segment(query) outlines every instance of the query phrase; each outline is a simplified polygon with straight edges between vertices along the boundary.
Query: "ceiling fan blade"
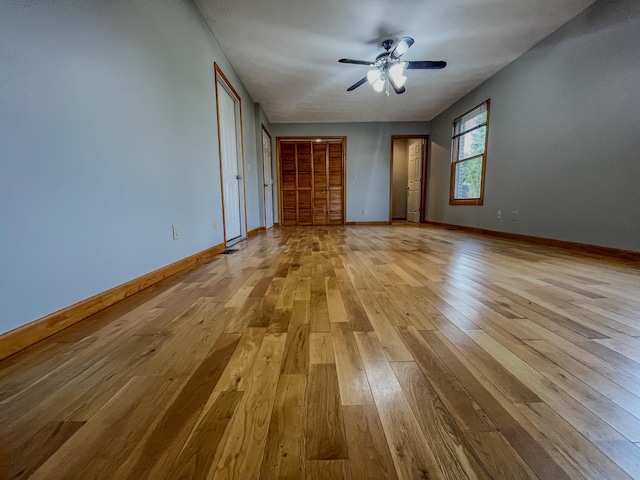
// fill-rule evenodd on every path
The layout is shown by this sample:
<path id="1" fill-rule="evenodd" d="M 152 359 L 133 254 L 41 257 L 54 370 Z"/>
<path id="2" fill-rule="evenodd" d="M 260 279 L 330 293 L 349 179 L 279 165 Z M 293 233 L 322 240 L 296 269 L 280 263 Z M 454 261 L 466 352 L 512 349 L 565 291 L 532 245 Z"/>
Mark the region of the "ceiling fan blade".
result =
<path id="1" fill-rule="evenodd" d="M 409 48 L 413 45 L 414 39 L 410 37 L 402 37 L 397 43 L 391 52 L 391 57 L 395 59 L 399 58 L 407 52 Z"/>
<path id="2" fill-rule="evenodd" d="M 407 64 L 406 69 L 441 69 L 446 67 L 447 63 L 444 61 L 408 61 Z"/>
<path id="3" fill-rule="evenodd" d="M 405 92 L 406 90 L 404 86 L 398 87 L 396 83 L 391 75 L 390 75 L 387 77 L 396 94 L 401 94 Z"/>
<path id="4" fill-rule="evenodd" d="M 337 60 L 341 63 L 344 63 L 361 65 L 365 65 L 369 66 L 373 63 L 369 61 L 360 60 L 348 59 L 344 58 Z"/>
<path id="5" fill-rule="evenodd" d="M 355 89 L 360 86 L 366 82 L 367 82 L 367 77 L 365 76 L 357 82 L 348 88 L 347 91 L 351 91 Z"/>

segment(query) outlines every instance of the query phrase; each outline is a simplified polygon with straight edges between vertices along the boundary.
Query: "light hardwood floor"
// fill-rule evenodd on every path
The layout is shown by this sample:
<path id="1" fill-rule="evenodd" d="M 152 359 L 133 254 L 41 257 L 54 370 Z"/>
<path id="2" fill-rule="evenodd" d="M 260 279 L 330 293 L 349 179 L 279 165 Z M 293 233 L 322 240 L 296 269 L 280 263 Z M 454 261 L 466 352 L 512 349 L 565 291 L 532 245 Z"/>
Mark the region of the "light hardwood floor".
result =
<path id="1" fill-rule="evenodd" d="M 637 265 L 550 248 L 436 228 L 357 227 L 291 227 L 272 230 L 240 244 L 234 255 L 222 255 L 193 271 L 166 280 L 0 363 L 0 436 L 7 478 L 56 479 L 403 479 L 640 478 L 640 270 Z"/>

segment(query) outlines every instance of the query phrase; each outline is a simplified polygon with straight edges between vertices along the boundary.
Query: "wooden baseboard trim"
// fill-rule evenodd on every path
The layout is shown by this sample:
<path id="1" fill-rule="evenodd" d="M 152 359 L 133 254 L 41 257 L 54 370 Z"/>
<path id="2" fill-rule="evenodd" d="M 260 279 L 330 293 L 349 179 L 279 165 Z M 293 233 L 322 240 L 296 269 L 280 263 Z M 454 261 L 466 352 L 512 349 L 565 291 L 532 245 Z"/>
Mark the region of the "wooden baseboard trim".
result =
<path id="1" fill-rule="evenodd" d="M 473 227 L 429 221 L 421 226 L 432 226 L 444 228 L 451 228 L 468 232 L 492 236 L 561 248 L 588 254 L 601 255 L 627 261 L 636 262 L 640 261 L 640 252 L 636 251 L 628 250 L 585 244 L 574 242 L 526 235 L 514 233 L 497 231 Z"/>
<path id="2" fill-rule="evenodd" d="M 389 225 L 392 223 L 388 221 L 373 221 L 371 222 L 345 222 L 345 225 L 353 226 L 351 225 L 360 226 L 366 226 L 385 225 Z"/>
<path id="3" fill-rule="evenodd" d="M 262 231 L 266 231 L 266 227 L 262 226 L 255 229 L 251 230 L 247 232 L 247 238 L 250 238 L 257 235 Z"/>
<path id="4" fill-rule="evenodd" d="M 0 360 L 9 356 L 78 322 L 124 299 L 173 275 L 190 270 L 210 260 L 224 250 L 224 244 L 220 244 L 166 266 L 94 296 L 10 331 L 0 335 Z"/>

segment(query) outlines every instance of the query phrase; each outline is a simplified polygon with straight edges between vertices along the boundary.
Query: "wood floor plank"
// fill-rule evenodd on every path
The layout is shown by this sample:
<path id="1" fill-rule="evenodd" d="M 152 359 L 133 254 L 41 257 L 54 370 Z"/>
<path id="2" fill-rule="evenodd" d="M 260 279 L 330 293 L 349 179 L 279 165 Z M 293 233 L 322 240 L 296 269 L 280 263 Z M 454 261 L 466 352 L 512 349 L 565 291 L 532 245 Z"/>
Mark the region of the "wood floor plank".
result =
<path id="1" fill-rule="evenodd" d="M 611 479 L 630 479 L 631 477 L 627 474 L 596 447 L 583 436 L 569 425 L 548 406 L 542 402 L 517 405 L 521 412 L 540 430 L 545 431 L 552 441 L 582 474 L 589 478 Z"/>
<path id="2" fill-rule="evenodd" d="M 537 479 L 539 478 L 524 461 L 514 450 L 510 444 L 500 432 L 467 432 L 466 437 L 473 448 L 476 454 L 494 479 Z M 576 479 L 581 478 L 576 469 L 570 478 Z"/>
<path id="3" fill-rule="evenodd" d="M 346 460 L 311 460 L 306 462 L 306 480 L 350 480 L 351 478 L 349 467 L 349 462 Z"/>
<path id="4" fill-rule="evenodd" d="M 164 414 L 160 417 L 151 434 L 142 445 L 141 453 L 136 463 L 131 466 L 128 473 L 134 478 L 158 478 L 170 469 L 181 450 L 194 425 L 239 342 L 239 335 L 222 334 L 213 346 L 209 354 L 199 366 L 185 384 Z"/>
<path id="5" fill-rule="evenodd" d="M 356 339 L 370 384 L 375 403 L 379 413 L 381 422 L 399 478 L 402 479 L 423 478 L 440 479 L 445 478 L 442 472 L 446 466 L 438 464 L 428 443 L 412 411 L 378 340 L 374 332 L 357 332 Z"/>
<path id="6" fill-rule="evenodd" d="M 374 296 L 366 290 L 358 290 L 358 295 L 362 302 L 368 318 L 381 343 L 386 354 L 390 361 L 410 361 L 413 359 L 411 354 L 406 347 L 391 323 L 380 307 Z"/>
<path id="7" fill-rule="evenodd" d="M 264 338 L 266 332 L 264 328 L 247 328 L 244 333 L 240 338 L 239 342 L 220 377 L 215 387 L 215 391 L 237 390 L 244 391 L 256 356 Z"/>
<path id="8" fill-rule="evenodd" d="M 420 425 L 434 452 L 438 465 L 442 466 L 443 477 L 450 479 L 465 478 L 489 479 L 491 476 L 474 451 L 461 430 L 415 362 L 398 362 L 392 364 L 395 374 Z M 514 478 L 526 478 L 520 474 Z"/>
<path id="9" fill-rule="evenodd" d="M 298 325 L 288 334 L 287 343 L 281 369 L 281 374 L 306 374 L 308 369 L 309 359 L 309 323 L 303 323 Z"/>
<path id="10" fill-rule="evenodd" d="M 445 362 L 440 359 L 427 342 L 423 340 L 415 329 L 409 328 L 402 328 L 399 333 L 412 353 L 415 360 L 438 393 L 440 397 L 446 405 L 448 410 L 453 414 L 461 428 L 465 431 L 494 431 L 495 427 L 454 373 L 450 371 Z"/>
<path id="11" fill-rule="evenodd" d="M 266 444 L 264 457 L 262 461 L 260 479 L 304 479 L 304 473 L 306 412 L 306 371 L 304 375 L 281 375 L 279 379 Z"/>
<path id="12" fill-rule="evenodd" d="M 144 437 L 145 431 L 137 428 L 140 424 L 149 423 L 166 408 L 166 402 L 171 396 L 171 382 L 165 377 L 135 377 L 116 394 L 90 421 L 86 423 L 73 435 L 28 478 L 33 479 L 70 478 L 95 478 L 108 479 L 117 477 L 117 471 L 123 461 L 129 457 L 137 443 Z M 149 397 L 148 391 L 154 391 L 155 397 Z"/>
<path id="13" fill-rule="evenodd" d="M 344 302 L 344 306 L 347 313 L 347 317 L 353 331 L 372 331 L 373 329 L 368 319 L 362 304 L 357 295 L 356 290 L 347 275 L 343 269 L 341 274 L 337 274 L 340 270 L 336 270 L 336 277 L 339 289 Z M 332 301 L 328 300 L 330 310 Z M 331 309 L 330 311 L 330 319 L 331 317 Z"/>
<path id="14" fill-rule="evenodd" d="M 213 473 L 213 478 L 255 478 L 259 475 L 274 399 L 287 334 L 266 334 L 256 357 L 255 366 L 252 370 L 250 380 L 236 414 L 232 420 L 228 440 L 225 445 L 219 462 Z"/>
<path id="15" fill-rule="evenodd" d="M 590 388 L 571 375 L 556 368 L 545 369 L 544 374 L 538 371 L 515 355 L 502 345 L 484 332 L 471 332 L 468 334 L 489 353 L 497 359 L 526 385 L 531 387 L 545 402 L 552 403 L 557 397 L 557 391 L 559 387 L 593 413 L 632 441 L 640 438 L 640 419 L 632 415 L 596 391 Z M 579 413 L 580 409 L 573 412 Z"/>
<path id="16" fill-rule="evenodd" d="M 392 480 L 398 479 L 393 462 L 376 407 L 372 405 L 351 405 L 343 407 L 344 420 L 348 446 L 352 480 L 363 480 L 377 478 Z"/>
<path id="17" fill-rule="evenodd" d="M 335 366 L 331 364 L 312 364 L 309 369 L 309 376 L 307 394 L 307 431 L 306 435 L 307 441 L 306 456 L 307 460 L 326 460 L 347 459 L 348 457 L 337 375 Z"/>
<path id="18" fill-rule="evenodd" d="M 335 361 L 331 332 L 312 332 L 309 336 L 309 360 L 310 364 L 330 363 L 334 365 Z"/>
<path id="19" fill-rule="evenodd" d="M 333 347 L 340 391 L 341 401 L 343 405 L 361 405 L 373 403 L 373 399 L 357 345 L 349 323 L 340 322 L 331 324 Z"/>
<path id="20" fill-rule="evenodd" d="M 326 332 L 330 331 L 330 316 L 328 308 L 327 297 L 325 287 L 325 280 L 322 273 L 311 274 L 310 293 L 310 330 L 313 332 Z M 338 302 L 334 297 L 334 302 Z M 346 311 L 344 315 L 346 320 Z M 337 306 L 333 305 L 334 309 Z"/>
<path id="21" fill-rule="evenodd" d="M 539 477 L 546 478 L 570 478 L 566 472 L 555 462 L 553 458 L 532 436 L 513 415 L 507 408 L 507 404 L 499 401 L 494 394 L 469 371 L 452 352 L 437 332 L 426 332 L 421 332 L 434 353 L 444 362 L 455 376 L 465 387 L 474 400 L 516 451 Z M 423 369 L 425 376 L 429 374 Z"/>
<path id="22" fill-rule="evenodd" d="M 206 412 L 169 471 L 167 478 L 177 479 L 184 478 L 205 478 L 213 466 L 218 449 L 230 422 L 242 397 L 242 391 L 226 391 L 219 394 L 213 404 Z"/>
<path id="23" fill-rule="evenodd" d="M 326 300 L 328 307 L 328 315 L 331 322 L 344 322 L 348 321 L 347 313 L 342 295 L 338 286 L 337 278 L 333 277 L 324 277 L 326 296 Z"/>
<path id="24" fill-rule="evenodd" d="M 81 421 L 65 421 L 63 422 L 48 422 L 30 437 L 24 439 L 18 444 L 0 446 L 3 451 L 0 460 L 0 478 L 5 478 L 2 473 L 6 470 L 6 478 L 16 479 L 26 479 L 48 459 L 72 436 L 87 422 Z M 26 457 L 28 463 L 23 462 Z"/>

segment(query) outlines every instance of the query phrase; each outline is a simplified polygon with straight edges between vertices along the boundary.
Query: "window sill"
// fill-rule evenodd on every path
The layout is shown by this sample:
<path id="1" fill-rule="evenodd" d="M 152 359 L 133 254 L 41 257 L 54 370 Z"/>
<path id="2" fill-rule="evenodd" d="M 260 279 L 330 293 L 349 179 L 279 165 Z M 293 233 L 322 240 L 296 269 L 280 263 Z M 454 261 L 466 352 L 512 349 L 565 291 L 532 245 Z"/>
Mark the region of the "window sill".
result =
<path id="1" fill-rule="evenodd" d="M 478 198 L 476 199 L 450 199 L 449 201 L 449 205 L 463 205 L 482 206 L 483 204 L 483 200 L 482 198 Z"/>

